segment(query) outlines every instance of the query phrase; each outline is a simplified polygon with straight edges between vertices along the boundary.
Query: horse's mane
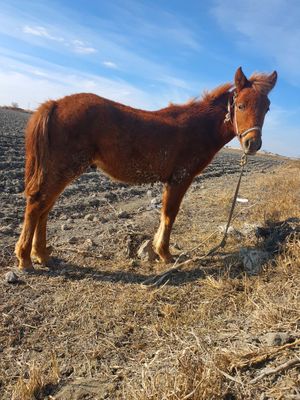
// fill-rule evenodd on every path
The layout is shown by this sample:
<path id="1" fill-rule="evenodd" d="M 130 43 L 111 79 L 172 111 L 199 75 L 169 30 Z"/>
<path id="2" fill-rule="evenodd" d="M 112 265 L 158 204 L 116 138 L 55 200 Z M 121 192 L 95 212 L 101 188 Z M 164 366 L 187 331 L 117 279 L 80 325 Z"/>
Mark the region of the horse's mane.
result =
<path id="1" fill-rule="evenodd" d="M 175 104 L 170 102 L 167 108 L 166 108 L 161 111 L 166 111 L 175 115 L 182 112 L 186 109 L 190 109 L 193 105 L 201 106 L 202 109 L 210 109 L 213 102 L 228 92 L 233 86 L 231 83 L 225 83 L 210 91 L 204 91 L 201 97 L 194 97 L 190 99 L 186 102 L 182 104 Z"/>
<path id="2" fill-rule="evenodd" d="M 204 92 L 201 98 L 196 101 L 201 102 L 205 105 L 211 104 L 213 102 L 217 99 L 221 97 L 229 91 L 233 86 L 234 85 L 230 83 L 227 83 L 223 84 L 210 91 L 204 91 Z"/>
<path id="3" fill-rule="evenodd" d="M 167 108 L 166 108 L 159 111 L 166 112 L 174 116 L 181 114 L 184 110 L 191 109 L 191 106 L 195 105 L 200 106 L 202 110 L 206 109 L 207 111 L 211 111 L 212 107 L 215 102 L 234 88 L 234 84 L 230 83 L 226 83 L 221 85 L 210 91 L 204 91 L 201 97 L 194 97 L 190 99 L 186 102 L 182 104 L 175 104 L 170 102 Z M 252 88 L 258 92 L 267 95 L 272 88 L 273 84 L 268 78 L 268 74 L 258 73 L 253 73 L 249 79 Z"/>

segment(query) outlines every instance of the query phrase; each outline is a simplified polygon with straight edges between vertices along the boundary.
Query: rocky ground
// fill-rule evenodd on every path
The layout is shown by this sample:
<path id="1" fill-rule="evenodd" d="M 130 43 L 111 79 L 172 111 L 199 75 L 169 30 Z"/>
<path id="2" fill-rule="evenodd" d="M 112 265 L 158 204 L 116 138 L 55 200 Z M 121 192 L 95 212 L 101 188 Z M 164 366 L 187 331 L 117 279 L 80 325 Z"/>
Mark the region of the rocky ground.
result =
<path id="1" fill-rule="evenodd" d="M 160 262 L 140 260 L 137 255 L 140 245 L 154 233 L 159 221 L 161 185 L 128 186 L 111 181 L 99 171 L 91 168 L 64 191 L 51 213 L 49 220 L 49 242 L 54 248 L 52 269 L 38 267 L 35 276 L 18 277 L 15 284 L 7 283 L 6 275 L 16 263 L 13 252 L 21 227 L 25 201 L 23 196 L 24 146 L 24 129 L 29 113 L 0 109 L 0 245 L 2 329 L 0 339 L 0 396 L 4 399 L 171 399 L 260 399 L 299 398 L 296 382 L 299 377 L 299 365 L 282 381 L 279 374 L 251 383 L 267 365 L 267 360 L 274 360 L 280 352 L 277 367 L 290 347 L 297 354 L 295 341 L 299 340 L 299 301 L 292 296 L 283 310 L 277 307 L 278 295 L 273 298 L 275 314 L 272 318 L 260 307 L 269 301 L 267 293 L 281 290 L 281 281 L 271 275 L 265 275 L 259 264 L 274 265 L 274 254 L 281 254 L 281 246 L 289 255 L 291 239 L 294 247 L 299 245 L 298 238 L 286 239 L 299 232 L 299 210 L 295 208 L 299 193 L 282 200 L 284 189 L 277 193 L 277 177 L 286 175 L 285 168 L 292 168 L 292 177 L 300 167 L 290 167 L 290 161 L 281 157 L 260 154 L 249 159 L 240 195 L 245 202 L 237 205 L 237 213 L 227 251 L 210 261 L 192 263 L 187 270 L 171 277 L 163 287 L 145 291 L 141 283 L 164 268 Z M 184 251 L 191 255 L 200 255 L 218 241 L 228 213 L 239 170 L 240 152 L 224 149 L 202 175 L 196 178 L 185 198 L 172 235 L 172 249 L 177 255 Z M 249 259 L 248 247 L 266 258 L 262 261 L 242 262 Z M 297 279 L 281 267 L 289 283 L 295 288 Z M 273 217 L 272 223 L 265 221 L 268 211 Z M 280 397 L 285 387 L 290 397 Z M 256 287 L 257 293 L 251 297 L 251 286 Z M 261 292 L 264 279 L 267 287 Z M 178 382 L 171 377 L 178 374 Z M 256 246 L 260 234 L 260 246 Z M 277 202 L 279 209 L 274 211 Z"/>

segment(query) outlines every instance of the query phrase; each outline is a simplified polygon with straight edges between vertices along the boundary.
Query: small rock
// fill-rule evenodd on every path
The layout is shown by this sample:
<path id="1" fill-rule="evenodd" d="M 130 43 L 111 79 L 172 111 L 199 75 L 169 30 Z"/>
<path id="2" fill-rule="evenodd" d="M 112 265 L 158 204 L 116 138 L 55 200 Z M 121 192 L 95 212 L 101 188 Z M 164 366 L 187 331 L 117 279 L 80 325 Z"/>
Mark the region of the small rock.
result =
<path id="1" fill-rule="evenodd" d="M 10 271 L 5 275 L 4 280 L 5 282 L 11 284 L 15 284 L 19 282 L 19 277 L 12 271 Z"/>
<path id="2" fill-rule="evenodd" d="M 74 222 L 72 218 L 69 218 L 66 222 L 69 224 L 73 224 Z"/>
<path id="3" fill-rule="evenodd" d="M 135 268 L 139 266 L 139 264 L 138 260 L 132 259 L 130 262 L 130 266 L 131 268 Z"/>
<path id="4" fill-rule="evenodd" d="M 146 241 L 142 243 L 142 244 L 139 248 L 137 254 L 139 258 L 145 261 L 152 261 L 156 259 L 157 257 L 157 256 L 153 249 L 152 242 L 151 240 L 146 240 Z"/>
<path id="5" fill-rule="evenodd" d="M 78 243 L 78 238 L 76 237 L 71 237 L 68 241 L 69 244 L 74 244 Z"/>
<path id="6" fill-rule="evenodd" d="M 124 219 L 130 218 L 130 216 L 128 212 L 124 211 L 120 211 L 118 214 L 118 217 Z"/>
<path id="7" fill-rule="evenodd" d="M 62 231 L 71 230 L 72 229 L 70 225 L 64 224 L 62 224 L 61 227 Z"/>
<path id="8" fill-rule="evenodd" d="M 243 265 L 246 272 L 250 275 L 255 275 L 260 273 L 262 268 L 263 264 L 269 259 L 270 255 L 268 252 L 260 250 L 255 249 L 251 249 L 243 248 L 240 251 L 240 255 L 242 259 Z"/>
<path id="9" fill-rule="evenodd" d="M 227 235 L 230 236 L 235 237 L 237 239 L 241 239 L 242 236 L 240 231 L 239 231 L 235 228 L 233 226 L 229 226 L 227 231 Z M 226 224 L 222 225 L 221 224 L 218 228 L 221 233 L 224 234 L 225 234 L 226 226 Z"/>
<path id="10" fill-rule="evenodd" d="M 172 246 L 172 248 L 176 249 L 177 250 L 181 250 L 181 248 L 179 244 L 175 242 Z"/>
<path id="11" fill-rule="evenodd" d="M 12 234 L 13 232 L 12 225 L 6 225 L 8 226 L 4 226 L 0 227 L 0 232 L 4 234 Z"/>
<path id="12" fill-rule="evenodd" d="M 94 217 L 94 215 L 90 214 L 88 214 L 84 216 L 84 220 L 91 221 L 93 221 Z"/>
<path id="13" fill-rule="evenodd" d="M 115 193 L 111 192 L 108 192 L 104 194 L 104 198 L 108 200 L 109 201 L 113 202 L 117 200 L 118 198 L 118 197 Z"/>
<path id="14" fill-rule="evenodd" d="M 262 341 L 266 343 L 269 346 L 281 346 L 288 343 L 292 342 L 294 338 L 288 333 L 286 332 L 269 332 L 262 337 Z"/>
<path id="15" fill-rule="evenodd" d="M 153 197 L 155 198 L 151 199 L 151 203 L 152 205 L 156 205 L 160 204 L 161 201 L 159 197 Z"/>
<path id="16" fill-rule="evenodd" d="M 83 247 L 88 250 L 89 249 L 90 249 L 95 246 L 95 243 L 91 240 L 93 239 L 86 239 L 84 243 L 83 242 Z"/>
<path id="17" fill-rule="evenodd" d="M 150 189 L 146 191 L 148 192 L 146 193 L 147 195 L 147 197 L 152 198 L 153 196 L 153 194 L 151 190 Z"/>
<path id="18" fill-rule="evenodd" d="M 95 208 L 99 207 L 100 203 L 100 200 L 98 199 L 93 199 L 89 200 L 89 205 L 92 207 L 97 207 Z"/>
<path id="19" fill-rule="evenodd" d="M 250 239 L 254 239 L 256 238 L 259 226 L 258 224 L 245 223 L 241 229 L 240 230 L 243 236 L 247 237 Z"/>

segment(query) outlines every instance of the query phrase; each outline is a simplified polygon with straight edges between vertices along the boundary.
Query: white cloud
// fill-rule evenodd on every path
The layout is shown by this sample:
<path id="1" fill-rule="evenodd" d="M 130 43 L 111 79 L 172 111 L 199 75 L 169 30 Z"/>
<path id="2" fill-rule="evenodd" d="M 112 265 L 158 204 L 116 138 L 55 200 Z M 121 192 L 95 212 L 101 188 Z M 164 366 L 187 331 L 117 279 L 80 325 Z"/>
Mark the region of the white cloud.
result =
<path id="1" fill-rule="evenodd" d="M 97 52 L 97 49 L 91 46 L 83 40 L 75 39 L 69 40 L 65 38 L 53 35 L 49 33 L 49 30 L 42 26 L 35 26 L 25 25 L 22 29 L 24 33 L 53 41 L 60 42 L 65 46 L 70 48 L 74 52 L 80 54 L 92 54 Z"/>
<path id="2" fill-rule="evenodd" d="M 115 63 L 111 61 L 103 61 L 103 63 L 102 64 L 108 68 L 115 69 L 117 69 L 118 68 L 116 63 Z"/>
<path id="3" fill-rule="evenodd" d="M 180 22 L 180 19 L 172 15 L 166 15 L 166 26 L 152 21 L 151 16 L 147 16 L 145 30 L 140 17 L 130 27 L 130 14 L 114 16 L 110 21 L 95 17 L 93 23 L 97 25 L 97 30 L 78 21 L 76 10 L 71 10 L 76 16 L 71 19 L 69 14 L 60 12 L 44 3 L 42 7 L 43 13 L 52 24 L 46 23 L 46 18 L 41 19 L 40 23 L 36 24 L 37 16 L 33 13 L 22 13 L 16 7 L 8 11 L 4 8 L 0 14 L 0 32 L 11 37 L 19 40 L 21 35 L 22 40 L 34 47 L 38 44 L 40 53 L 40 48 L 49 49 L 56 54 L 57 59 L 66 52 L 79 56 L 89 57 L 89 62 L 94 64 L 94 69 L 101 64 L 108 68 L 117 70 L 119 74 L 133 75 L 135 80 L 141 79 L 153 82 L 159 82 L 164 86 L 178 85 L 178 90 L 186 91 L 196 87 L 197 92 L 187 94 L 187 98 L 200 92 L 201 88 L 198 82 L 193 82 L 180 71 L 167 59 L 161 60 L 153 59 L 144 44 L 149 40 L 150 36 L 154 39 L 159 37 L 169 41 L 169 45 L 175 45 L 177 49 L 185 50 L 196 45 L 196 40 L 188 26 Z M 124 24 L 124 31 L 120 30 L 118 22 Z M 126 8 L 122 5 L 121 9 L 123 13 Z M 155 9 L 151 6 L 152 14 Z M 177 37 L 173 30 L 177 31 Z M 74 58 L 74 63 L 78 62 Z M 181 47 L 176 44 L 180 43 Z"/>
<path id="4" fill-rule="evenodd" d="M 165 89 L 149 93 L 120 79 L 115 80 L 96 75 L 81 72 L 74 69 L 66 68 L 50 63 L 45 63 L 45 67 L 36 68 L 35 64 L 37 60 L 33 58 L 26 57 L 26 61 L 18 61 L 14 58 L 0 55 L 0 104 L 7 105 L 16 102 L 22 107 L 26 108 L 30 107 L 35 108 L 41 103 L 50 98 L 59 98 L 69 94 L 83 92 L 92 92 L 101 96 L 135 107 L 147 109 L 156 109 L 165 106 L 167 102 L 163 102 L 169 92 Z"/>
<path id="5" fill-rule="evenodd" d="M 64 42 L 65 41 L 64 38 L 51 35 L 45 27 L 41 26 L 32 26 L 26 25 L 23 27 L 23 31 L 24 33 L 32 35 L 46 38 L 52 40 L 60 42 Z"/>
<path id="6" fill-rule="evenodd" d="M 71 42 L 73 46 L 72 47 L 74 52 L 81 54 L 90 54 L 95 53 L 98 51 L 93 47 L 89 46 L 88 44 L 81 40 L 79 40 L 75 39 L 77 40 L 72 40 L 72 42 Z"/>

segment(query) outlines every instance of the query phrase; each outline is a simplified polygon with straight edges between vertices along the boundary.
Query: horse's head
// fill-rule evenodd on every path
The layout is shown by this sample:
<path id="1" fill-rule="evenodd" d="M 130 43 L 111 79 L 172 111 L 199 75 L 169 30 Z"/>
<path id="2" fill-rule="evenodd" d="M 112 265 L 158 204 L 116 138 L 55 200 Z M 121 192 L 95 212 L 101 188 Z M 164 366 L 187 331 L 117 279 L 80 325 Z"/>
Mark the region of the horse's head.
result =
<path id="1" fill-rule="evenodd" d="M 254 154 L 261 148 L 262 142 L 262 128 L 265 116 L 270 107 L 270 101 L 268 98 L 268 94 L 275 85 L 277 78 L 277 74 L 275 70 L 271 75 L 259 74 L 253 74 L 248 81 L 241 68 L 238 68 L 235 75 L 235 88 L 232 107 L 233 107 L 233 111 L 232 120 L 235 132 L 246 154 Z"/>

